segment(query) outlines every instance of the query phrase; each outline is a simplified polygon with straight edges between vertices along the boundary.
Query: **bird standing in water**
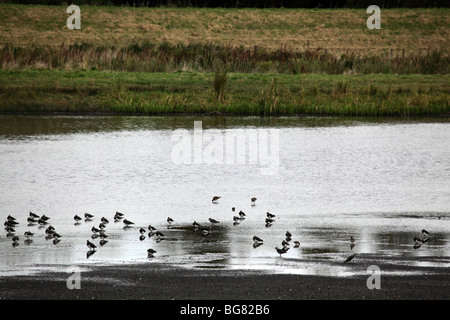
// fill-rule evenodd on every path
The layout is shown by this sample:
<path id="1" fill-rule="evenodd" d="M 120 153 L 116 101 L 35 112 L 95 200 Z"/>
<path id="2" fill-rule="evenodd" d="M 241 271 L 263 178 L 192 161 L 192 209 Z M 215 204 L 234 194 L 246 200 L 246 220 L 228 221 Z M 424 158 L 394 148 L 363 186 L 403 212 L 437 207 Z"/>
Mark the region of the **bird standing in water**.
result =
<path id="1" fill-rule="evenodd" d="M 93 219 L 94 217 L 94 215 L 87 213 L 85 213 L 85 219 L 88 220 L 88 221 Z"/>
<path id="2" fill-rule="evenodd" d="M 281 249 L 277 247 L 275 247 L 275 248 L 277 252 L 280 256 L 281 258 L 281 255 L 286 253 L 289 249 L 290 248 L 281 248 Z"/>
<path id="3" fill-rule="evenodd" d="M 94 250 L 96 247 L 93 243 L 88 240 L 87 241 L 87 246 L 88 246 L 90 250 Z"/>
<path id="4" fill-rule="evenodd" d="M 344 262 L 345 263 L 347 263 L 351 261 L 352 259 L 353 261 L 353 259 L 357 254 L 356 253 L 352 255 L 347 258 Z"/>
<path id="5" fill-rule="evenodd" d="M 219 199 L 222 197 L 219 196 L 214 196 L 212 199 L 212 203 L 217 204 Z"/>
<path id="6" fill-rule="evenodd" d="M 256 236 L 253 237 L 254 242 L 258 243 L 262 243 L 264 241 L 262 239 Z"/>

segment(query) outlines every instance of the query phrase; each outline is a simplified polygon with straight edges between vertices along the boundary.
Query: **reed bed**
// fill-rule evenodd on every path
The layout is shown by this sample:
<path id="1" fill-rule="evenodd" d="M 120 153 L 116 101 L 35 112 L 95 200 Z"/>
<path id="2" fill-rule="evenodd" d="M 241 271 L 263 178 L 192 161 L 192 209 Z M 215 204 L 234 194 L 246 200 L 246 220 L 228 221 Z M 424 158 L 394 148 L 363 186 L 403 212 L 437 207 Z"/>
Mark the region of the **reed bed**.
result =
<path id="1" fill-rule="evenodd" d="M 388 55 L 362 56 L 355 54 L 344 54 L 339 57 L 330 54 L 324 49 L 289 50 L 284 47 L 273 49 L 255 47 L 251 49 L 240 46 L 193 43 L 188 45 L 164 43 L 160 44 L 144 41 L 121 47 L 100 45 L 85 43 L 70 45 L 62 45 L 57 47 L 45 46 L 35 46 L 23 47 L 11 45 L 4 45 L 0 47 L 0 68 L 4 70 L 33 69 L 88 70 L 111 71 L 144 72 L 214 72 L 219 68 L 225 68 L 228 72 L 249 73 L 265 73 L 296 74 L 315 73 L 338 74 L 370 74 L 374 73 L 393 74 L 448 74 L 450 70 L 450 58 L 445 50 L 427 52 L 426 54 L 405 56 L 399 55 L 392 57 Z"/>

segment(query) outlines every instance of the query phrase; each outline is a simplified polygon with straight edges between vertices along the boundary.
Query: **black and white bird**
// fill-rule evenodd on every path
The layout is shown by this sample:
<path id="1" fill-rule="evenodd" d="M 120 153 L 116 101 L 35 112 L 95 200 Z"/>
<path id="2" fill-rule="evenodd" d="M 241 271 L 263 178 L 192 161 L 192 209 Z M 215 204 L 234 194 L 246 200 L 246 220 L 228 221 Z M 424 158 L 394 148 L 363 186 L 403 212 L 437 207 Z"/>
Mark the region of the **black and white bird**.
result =
<path id="1" fill-rule="evenodd" d="M 100 240 L 99 244 L 101 245 L 99 246 L 104 246 L 108 241 L 103 239 L 101 240 Z"/>
<path id="2" fill-rule="evenodd" d="M 245 219 L 246 215 L 242 210 L 239 212 L 239 215 L 241 219 Z"/>
<path id="3" fill-rule="evenodd" d="M 286 253 L 289 249 L 290 248 L 281 248 L 281 249 L 277 247 L 275 247 L 275 248 L 277 252 L 280 256 L 281 258 L 281 255 Z"/>
<path id="4" fill-rule="evenodd" d="M 30 232 L 31 231 L 26 231 L 24 234 L 25 237 L 29 238 L 33 237 L 34 233 Z"/>
<path id="5" fill-rule="evenodd" d="M 39 218 L 44 221 L 47 221 L 51 218 L 44 215 L 43 215 Z"/>
<path id="6" fill-rule="evenodd" d="M 212 203 L 217 204 L 219 199 L 222 197 L 219 196 L 214 196 L 212 199 Z"/>
<path id="7" fill-rule="evenodd" d="M 74 219 L 76 222 L 77 223 L 81 221 L 82 219 L 80 216 L 76 215 L 75 214 Z"/>
<path id="8" fill-rule="evenodd" d="M 17 221 L 8 219 L 8 220 L 5 221 L 4 225 L 7 226 L 15 226 L 19 224 Z"/>
<path id="9" fill-rule="evenodd" d="M 275 218 L 275 215 L 270 213 L 271 212 L 267 212 L 266 214 L 267 218 Z"/>
<path id="10" fill-rule="evenodd" d="M 88 251 L 87 254 L 87 258 L 88 258 L 96 252 L 96 250 L 94 249 L 92 249 Z"/>
<path id="11" fill-rule="evenodd" d="M 347 259 L 343 262 L 346 263 L 347 263 L 353 260 L 357 254 L 357 253 L 353 254 L 351 256 L 347 257 Z"/>
<path id="12" fill-rule="evenodd" d="M 210 218 L 208 219 L 211 224 L 215 225 L 220 223 L 221 222 L 212 218 Z"/>
<path id="13" fill-rule="evenodd" d="M 158 252 L 157 251 L 151 248 L 147 250 L 148 257 L 150 258 L 154 257 L 154 254 Z"/>
<path id="14" fill-rule="evenodd" d="M 29 216 L 32 218 L 39 219 L 40 216 L 32 212 L 29 212 Z"/>
<path id="15" fill-rule="evenodd" d="M 86 220 L 92 220 L 94 217 L 94 215 L 87 213 L 84 214 Z"/>
<path id="16" fill-rule="evenodd" d="M 88 240 L 87 241 L 87 246 L 88 246 L 90 250 L 96 249 L 97 248 L 95 244 L 94 244 Z"/>
<path id="17" fill-rule="evenodd" d="M 423 229 L 421 232 L 423 233 L 421 234 L 428 235 L 429 235 L 429 232 L 427 230 Z"/>
<path id="18" fill-rule="evenodd" d="M 294 248 L 298 248 L 300 246 L 300 242 L 298 241 L 294 241 Z"/>
<path id="19" fill-rule="evenodd" d="M 253 236 L 253 241 L 257 243 L 261 243 L 264 241 L 262 239 L 257 236 Z"/>
<path id="20" fill-rule="evenodd" d="M 55 232 L 55 228 L 54 227 L 50 225 L 50 226 L 47 227 L 45 231 L 46 234 L 53 234 Z"/>
<path id="21" fill-rule="evenodd" d="M 252 197 L 251 200 L 251 205 L 254 206 L 256 205 L 256 202 L 257 198 L 256 197 Z"/>
<path id="22" fill-rule="evenodd" d="M 36 219 L 32 217 L 28 217 L 27 220 L 28 223 L 30 224 L 34 224 L 38 222 L 38 220 L 36 220 Z"/>
<path id="23" fill-rule="evenodd" d="M 109 223 L 108 218 L 107 220 L 104 216 L 103 218 L 102 216 L 101 221 L 103 224 L 108 224 Z"/>
<path id="24" fill-rule="evenodd" d="M 167 220 L 168 224 L 170 224 L 174 222 L 174 220 L 170 217 L 168 217 Z"/>
<path id="25" fill-rule="evenodd" d="M 134 224 L 134 222 L 132 222 L 126 219 L 124 219 L 123 222 L 126 226 L 130 226 Z"/>
<path id="26" fill-rule="evenodd" d="M 100 229 L 96 228 L 93 226 L 91 229 L 92 232 L 95 233 L 99 233 L 100 231 Z"/>

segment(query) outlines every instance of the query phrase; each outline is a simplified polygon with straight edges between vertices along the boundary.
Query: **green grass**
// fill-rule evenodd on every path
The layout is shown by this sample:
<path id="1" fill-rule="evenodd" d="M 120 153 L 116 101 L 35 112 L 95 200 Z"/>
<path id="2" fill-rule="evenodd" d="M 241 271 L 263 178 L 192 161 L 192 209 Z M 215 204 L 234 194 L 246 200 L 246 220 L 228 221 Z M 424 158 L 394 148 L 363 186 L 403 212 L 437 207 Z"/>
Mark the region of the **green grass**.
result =
<path id="1" fill-rule="evenodd" d="M 393 116 L 450 115 L 449 83 L 450 75 L 339 75 L 309 74 L 301 75 L 229 73 L 226 88 L 223 93 L 222 99 L 218 100 L 213 84 L 215 73 L 162 73 L 32 70 L 22 71 L 0 71 L 0 112 L 81 112 L 167 114 L 197 114 L 219 113 L 238 115 L 257 115 L 268 116 L 301 114 L 367 116 Z"/>

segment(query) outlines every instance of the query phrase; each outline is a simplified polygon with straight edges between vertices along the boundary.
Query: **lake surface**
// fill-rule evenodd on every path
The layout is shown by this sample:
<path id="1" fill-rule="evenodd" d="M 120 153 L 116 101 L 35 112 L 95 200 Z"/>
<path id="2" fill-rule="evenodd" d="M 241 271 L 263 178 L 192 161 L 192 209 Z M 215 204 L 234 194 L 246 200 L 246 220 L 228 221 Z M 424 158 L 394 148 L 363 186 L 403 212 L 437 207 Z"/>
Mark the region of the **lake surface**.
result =
<path id="1" fill-rule="evenodd" d="M 262 118 L 254 117 L 158 117 L 123 116 L 21 116 L 1 115 L 0 120 L 0 207 L 2 220 L 11 214 L 20 222 L 15 231 L 20 238 L 16 247 L 4 229 L 0 234 L 0 276 L 23 274 L 39 270 L 40 266 L 88 266 L 92 263 L 164 263 L 192 268 L 216 268 L 262 270 L 271 272 L 347 276 L 352 274 L 346 267 L 331 267 L 323 261 L 342 261 L 352 253 L 378 254 L 382 257 L 442 257 L 442 263 L 429 263 L 439 266 L 450 266 L 450 122 L 446 119 L 373 119 L 313 117 Z M 44 237 L 47 226 L 28 225 L 26 221 L 30 211 L 51 217 L 49 222 L 62 237 L 57 245 Z M 98 238 L 92 239 L 92 226 L 98 227 L 102 216 L 111 222 L 105 227 L 108 243 L 101 247 Z M 145 233 L 145 239 L 140 240 L 139 228 L 152 225 L 164 233 L 162 241 Z M 281 258 L 274 248 L 281 246 L 287 230 L 293 235 L 289 250 Z M 422 236 L 421 229 L 430 231 L 429 240 L 418 249 L 413 248 L 413 236 Z M 133 228 L 124 228 L 123 222 L 113 222 L 116 210 L 135 223 Z M 84 216 L 85 212 L 93 214 L 95 219 L 75 224 L 74 215 Z M 211 232 L 206 236 L 191 226 L 195 220 Z M 98 250 L 88 258 L 87 239 L 98 245 Z M 236 225 L 233 219 L 241 209 L 247 216 Z M 275 215 L 272 225 L 265 223 L 267 211 Z M 23 234 L 28 230 L 35 233 L 31 241 L 25 241 Z M 252 237 L 256 235 L 265 241 L 255 248 Z M 153 258 L 146 257 L 148 247 L 157 251 Z M 228 138 L 237 140 L 233 148 L 226 148 Z M 220 224 L 211 228 L 209 218 L 219 220 Z M 215 195 L 222 196 L 216 205 L 211 200 Z M 352 235 L 356 240 L 352 249 L 349 240 Z M 257 197 L 256 205 L 251 205 L 251 197 Z M 294 248 L 295 240 L 300 241 L 300 247 Z M 171 217 L 174 221 L 170 226 L 166 218 Z"/>

